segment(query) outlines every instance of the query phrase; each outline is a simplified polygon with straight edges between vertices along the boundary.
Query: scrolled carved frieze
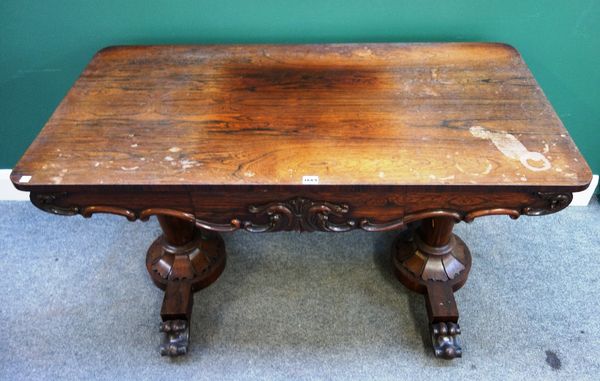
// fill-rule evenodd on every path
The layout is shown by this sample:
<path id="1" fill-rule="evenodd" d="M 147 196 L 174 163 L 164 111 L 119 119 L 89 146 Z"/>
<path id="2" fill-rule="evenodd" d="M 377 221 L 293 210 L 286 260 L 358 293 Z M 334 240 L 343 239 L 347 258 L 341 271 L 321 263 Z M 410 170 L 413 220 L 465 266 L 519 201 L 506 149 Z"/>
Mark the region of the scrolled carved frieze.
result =
<path id="1" fill-rule="evenodd" d="M 201 229 L 218 232 L 230 232 L 242 229 L 251 232 L 304 231 L 343 232 L 358 229 L 374 232 L 402 229 L 406 224 L 427 218 L 438 217 L 452 218 L 456 222 L 470 222 L 479 217 L 491 215 L 507 215 L 514 219 L 522 215 L 537 216 L 558 212 L 568 206 L 572 199 L 572 193 L 537 193 L 530 206 L 519 208 L 487 208 L 465 211 L 460 211 L 449 209 L 438 209 L 424 210 L 399 216 L 393 220 L 378 222 L 371 218 L 357 218 L 352 216 L 349 205 L 324 201 L 317 201 L 301 197 L 259 205 L 250 205 L 244 218 L 235 216 L 227 223 L 217 223 L 199 219 L 192 213 L 166 208 L 149 208 L 137 210 L 108 205 L 68 205 L 68 193 L 42 193 L 32 192 L 30 196 L 31 202 L 43 211 L 59 215 L 71 215 L 80 214 L 87 218 L 97 213 L 106 213 L 124 216 L 131 221 L 139 219 L 144 221 L 155 215 L 167 215 L 189 221 Z"/>

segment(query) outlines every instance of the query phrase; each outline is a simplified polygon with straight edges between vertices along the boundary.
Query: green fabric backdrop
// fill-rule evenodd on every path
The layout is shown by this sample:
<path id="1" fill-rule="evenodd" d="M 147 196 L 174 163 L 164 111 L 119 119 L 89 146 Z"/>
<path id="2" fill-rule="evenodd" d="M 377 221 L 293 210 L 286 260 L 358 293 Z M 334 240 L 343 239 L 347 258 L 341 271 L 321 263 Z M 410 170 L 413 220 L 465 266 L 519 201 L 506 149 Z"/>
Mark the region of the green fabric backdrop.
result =
<path id="1" fill-rule="evenodd" d="M 369 0 L 310 1 L 238 0 L 234 1 L 150 0 L 0 0 L 0 168 L 11 168 L 33 139 L 96 50 L 108 45 L 166 43 L 297 42 L 482 41 L 499 41 L 508 43 L 519 49 L 595 173 L 600 173 L 600 36 L 600 0 L 545 1 L 514 0 L 492 1 L 447 0 L 429 1 Z"/>

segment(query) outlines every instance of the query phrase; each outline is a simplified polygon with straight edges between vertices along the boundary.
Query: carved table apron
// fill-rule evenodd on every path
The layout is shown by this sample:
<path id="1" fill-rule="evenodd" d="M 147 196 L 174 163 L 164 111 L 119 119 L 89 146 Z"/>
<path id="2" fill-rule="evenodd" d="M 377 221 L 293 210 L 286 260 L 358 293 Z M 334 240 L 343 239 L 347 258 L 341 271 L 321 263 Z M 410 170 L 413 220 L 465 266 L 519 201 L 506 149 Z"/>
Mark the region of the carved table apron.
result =
<path id="1" fill-rule="evenodd" d="M 435 356 L 451 359 L 460 356 L 458 312 L 453 293 L 465 284 L 472 263 L 467 244 L 451 232 L 455 223 L 490 215 L 535 216 L 561 211 L 571 202 L 572 192 L 587 188 L 592 173 L 516 51 L 502 44 L 353 44 L 345 45 L 301 45 L 118 47 L 99 51 L 10 176 L 17 189 L 29 191 L 32 203 L 42 210 L 60 215 L 118 214 L 132 221 L 157 216 L 164 233 L 147 251 L 146 266 L 153 282 L 165 292 L 161 311 L 163 339 L 160 349 L 162 355 L 179 355 L 187 353 L 194 292 L 212 284 L 225 269 L 225 247 L 219 233 L 240 230 L 252 232 L 297 231 L 343 232 L 358 229 L 374 232 L 397 230 L 401 232 L 392 247 L 391 267 L 402 284 L 425 297 Z"/>

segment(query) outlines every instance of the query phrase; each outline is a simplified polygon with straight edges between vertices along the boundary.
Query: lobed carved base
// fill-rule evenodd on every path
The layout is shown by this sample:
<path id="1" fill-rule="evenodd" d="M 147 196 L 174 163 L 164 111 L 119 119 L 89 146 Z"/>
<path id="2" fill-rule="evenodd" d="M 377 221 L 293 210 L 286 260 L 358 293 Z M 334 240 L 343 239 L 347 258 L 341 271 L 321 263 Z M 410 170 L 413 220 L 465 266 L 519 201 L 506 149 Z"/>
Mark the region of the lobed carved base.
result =
<path id="1" fill-rule="evenodd" d="M 461 238 L 453 234 L 448 244 L 441 247 L 432 247 L 423 242 L 419 235 L 413 233 L 409 230 L 403 234 L 395 241 L 393 253 L 393 267 L 396 276 L 404 286 L 416 292 L 423 294 L 427 294 L 427 288 L 432 286 L 433 282 L 439 282 L 455 291 L 461 288 L 466 282 L 471 265 L 471 256 L 468 248 Z"/>
<path id="2" fill-rule="evenodd" d="M 208 233 L 197 230 L 193 240 L 181 246 L 175 246 L 168 243 L 166 238 L 163 234 L 153 242 L 148 251 L 146 261 L 147 268 L 151 278 L 157 287 L 166 290 L 169 283 L 176 282 L 190 283 L 191 291 L 195 292 L 210 285 L 221 275 L 226 263 L 226 257 L 224 243 L 221 237 L 215 233 Z"/>

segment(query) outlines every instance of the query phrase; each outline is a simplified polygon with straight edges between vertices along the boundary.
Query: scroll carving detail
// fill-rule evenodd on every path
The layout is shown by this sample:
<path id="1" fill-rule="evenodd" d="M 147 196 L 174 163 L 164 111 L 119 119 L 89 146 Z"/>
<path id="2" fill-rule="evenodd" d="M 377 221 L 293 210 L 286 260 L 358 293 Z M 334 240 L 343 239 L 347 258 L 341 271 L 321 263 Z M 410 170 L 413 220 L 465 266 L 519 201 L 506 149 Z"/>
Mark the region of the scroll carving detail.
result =
<path id="1" fill-rule="evenodd" d="M 571 193 L 538 192 L 537 195 L 545 203 L 541 206 L 527 207 L 523 209 L 523 214 L 530 216 L 538 216 L 550 214 L 555 213 L 564 209 L 571 203 L 573 197 Z"/>
<path id="2" fill-rule="evenodd" d="M 248 231 L 253 232 L 265 232 L 286 230 L 305 231 L 318 231 L 341 232 L 351 230 L 356 228 L 356 222 L 351 219 L 343 218 L 349 211 L 348 205 L 340 205 L 327 202 L 317 202 L 304 198 L 299 197 L 283 202 L 275 202 L 260 206 L 250 206 L 248 211 L 256 216 L 267 215 L 269 222 L 262 225 L 258 225 L 250 221 L 243 222 L 243 228 Z M 335 223 L 330 220 L 330 215 L 342 220 L 342 223 Z"/>
<path id="3" fill-rule="evenodd" d="M 30 200 L 35 206 L 44 211 L 52 214 L 70 216 L 75 215 L 80 213 L 80 208 L 75 206 L 70 206 L 66 207 L 60 206 L 56 204 L 56 200 L 66 196 L 66 193 L 54 194 L 44 194 L 32 192 L 30 194 Z"/>

